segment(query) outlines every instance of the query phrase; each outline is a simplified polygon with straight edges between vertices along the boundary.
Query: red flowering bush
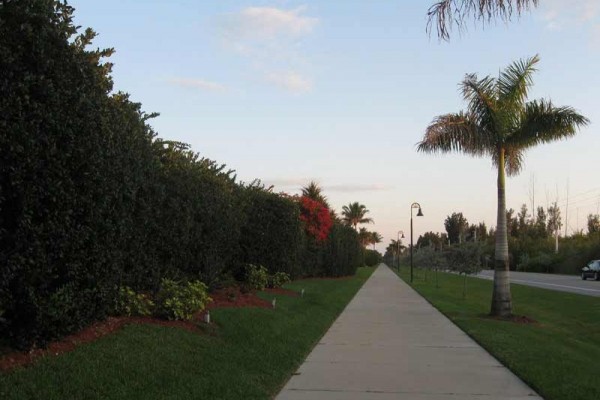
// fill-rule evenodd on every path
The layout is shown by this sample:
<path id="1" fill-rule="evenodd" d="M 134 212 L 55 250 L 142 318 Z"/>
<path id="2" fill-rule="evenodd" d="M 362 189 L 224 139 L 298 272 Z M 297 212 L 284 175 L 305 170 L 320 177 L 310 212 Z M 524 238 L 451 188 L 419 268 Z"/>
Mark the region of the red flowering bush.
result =
<path id="1" fill-rule="evenodd" d="M 300 218 L 304 225 L 305 230 L 308 235 L 314 238 L 318 241 L 321 242 L 326 240 L 333 224 L 330 213 L 328 208 L 321 203 L 304 196 L 300 198 L 300 207 L 301 209 Z"/>

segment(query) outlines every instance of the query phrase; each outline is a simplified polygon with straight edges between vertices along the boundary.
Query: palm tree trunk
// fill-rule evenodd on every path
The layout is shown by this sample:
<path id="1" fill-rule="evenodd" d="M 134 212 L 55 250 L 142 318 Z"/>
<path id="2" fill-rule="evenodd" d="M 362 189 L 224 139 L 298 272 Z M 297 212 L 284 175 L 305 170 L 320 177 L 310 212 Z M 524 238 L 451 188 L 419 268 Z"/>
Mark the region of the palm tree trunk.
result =
<path id="1" fill-rule="evenodd" d="M 506 317 L 512 315 L 512 306 L 509 276 L 509 260 L 506 213 L 505 184 L 505 156 L 504 149 L 500 147 L 498 161 L 498 179 L 497 183 L 498 197 L 497 224 L 495 242 L 495 267 L 491 311 L 491 315 Z"/>

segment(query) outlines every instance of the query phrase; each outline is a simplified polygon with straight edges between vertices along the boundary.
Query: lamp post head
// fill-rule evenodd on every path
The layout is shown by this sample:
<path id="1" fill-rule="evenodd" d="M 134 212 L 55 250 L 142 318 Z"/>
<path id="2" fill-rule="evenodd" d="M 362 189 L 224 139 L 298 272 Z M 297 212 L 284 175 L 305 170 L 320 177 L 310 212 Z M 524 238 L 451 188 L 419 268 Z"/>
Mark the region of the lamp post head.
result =
<path id="1" fill-rule="evenodd" d="M 421 207 L 419 203 L 416 202 L 411 204 L 411 216 L 412 214 L 412 209 L 418 208 L 418 211 L 417 216 L 424 216 L 422 212 L 422 211 Z"/>

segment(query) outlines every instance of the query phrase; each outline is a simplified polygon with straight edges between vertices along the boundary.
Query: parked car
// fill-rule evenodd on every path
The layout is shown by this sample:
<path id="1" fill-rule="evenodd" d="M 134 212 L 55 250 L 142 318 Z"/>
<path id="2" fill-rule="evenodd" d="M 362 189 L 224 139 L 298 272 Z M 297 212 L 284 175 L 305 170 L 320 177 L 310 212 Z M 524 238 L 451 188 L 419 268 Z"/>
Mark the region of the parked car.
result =
<path id="1" fill-rule="evenodd" d="M 583 267 L 581 271 L 581 278 L 582 280 L 586 280 L 588 278 L 592 278 L 597 281 L 600 280 L 600 260 L 593 260 L 589 262 L 587 266 Z"/>

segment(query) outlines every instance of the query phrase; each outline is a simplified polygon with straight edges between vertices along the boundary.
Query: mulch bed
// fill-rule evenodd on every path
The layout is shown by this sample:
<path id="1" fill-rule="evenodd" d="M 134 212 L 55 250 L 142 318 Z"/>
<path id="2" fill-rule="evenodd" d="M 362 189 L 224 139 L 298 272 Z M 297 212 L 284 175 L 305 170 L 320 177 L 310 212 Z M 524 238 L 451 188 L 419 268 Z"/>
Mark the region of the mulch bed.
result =
<path id="1" fill-rule="evenodd" d="M 534 319 L 527 316 L 513 315 L 509 317 L 499 317 L 487 315 L 483 315 L 480 317 L 487 319 L 491 319 L 495 320 L 500 321 L 510 322 L 518 324 L 526 324 L 524 325 L 533 324 L 538 324 L 538 321 L 534 320 Z"/>
<path id="2" fill-rule="evenodd" d="M 206 311 L 219 308 L 239 308 L 248 307 L 271 308 L 271 302 L 258 297 L 255 292 L 242 292 L 238 286 L 217 290 L 209 295 L 214 300 L 207 305 L 206 309 L 198 314 L 190 321 L 171 321 L 150 317 L 110 317 L 103 321 L 97 322 L 82 330 L 57 341 L 50 343 L 46 349 L 34 349 L 27 352 L 13 351 L 0 356 L 0 371 L 6 371 L 31 364 L 38 359 L 44 356 L 54 356 L 74 350 L 78 345 L 91 342 L 116 331 L 128 324 L 146 324 L 175 327 L 198 333 L 203 331 L 197 327 L 197 322 L 203 321 Z M 299 296 L 298 292 L 281 288 L 264 289 L 269 293 L 292 296 Z"/>
<path id="3" fill-rule="evenodd" d="M 276 294 L 285 295 L 293 297 L 297 297 L 301 296 L 299 292 L 288 289 L 280 288 L 266 288 L 268 289 L 263 290 L 268 293 Z"/>

